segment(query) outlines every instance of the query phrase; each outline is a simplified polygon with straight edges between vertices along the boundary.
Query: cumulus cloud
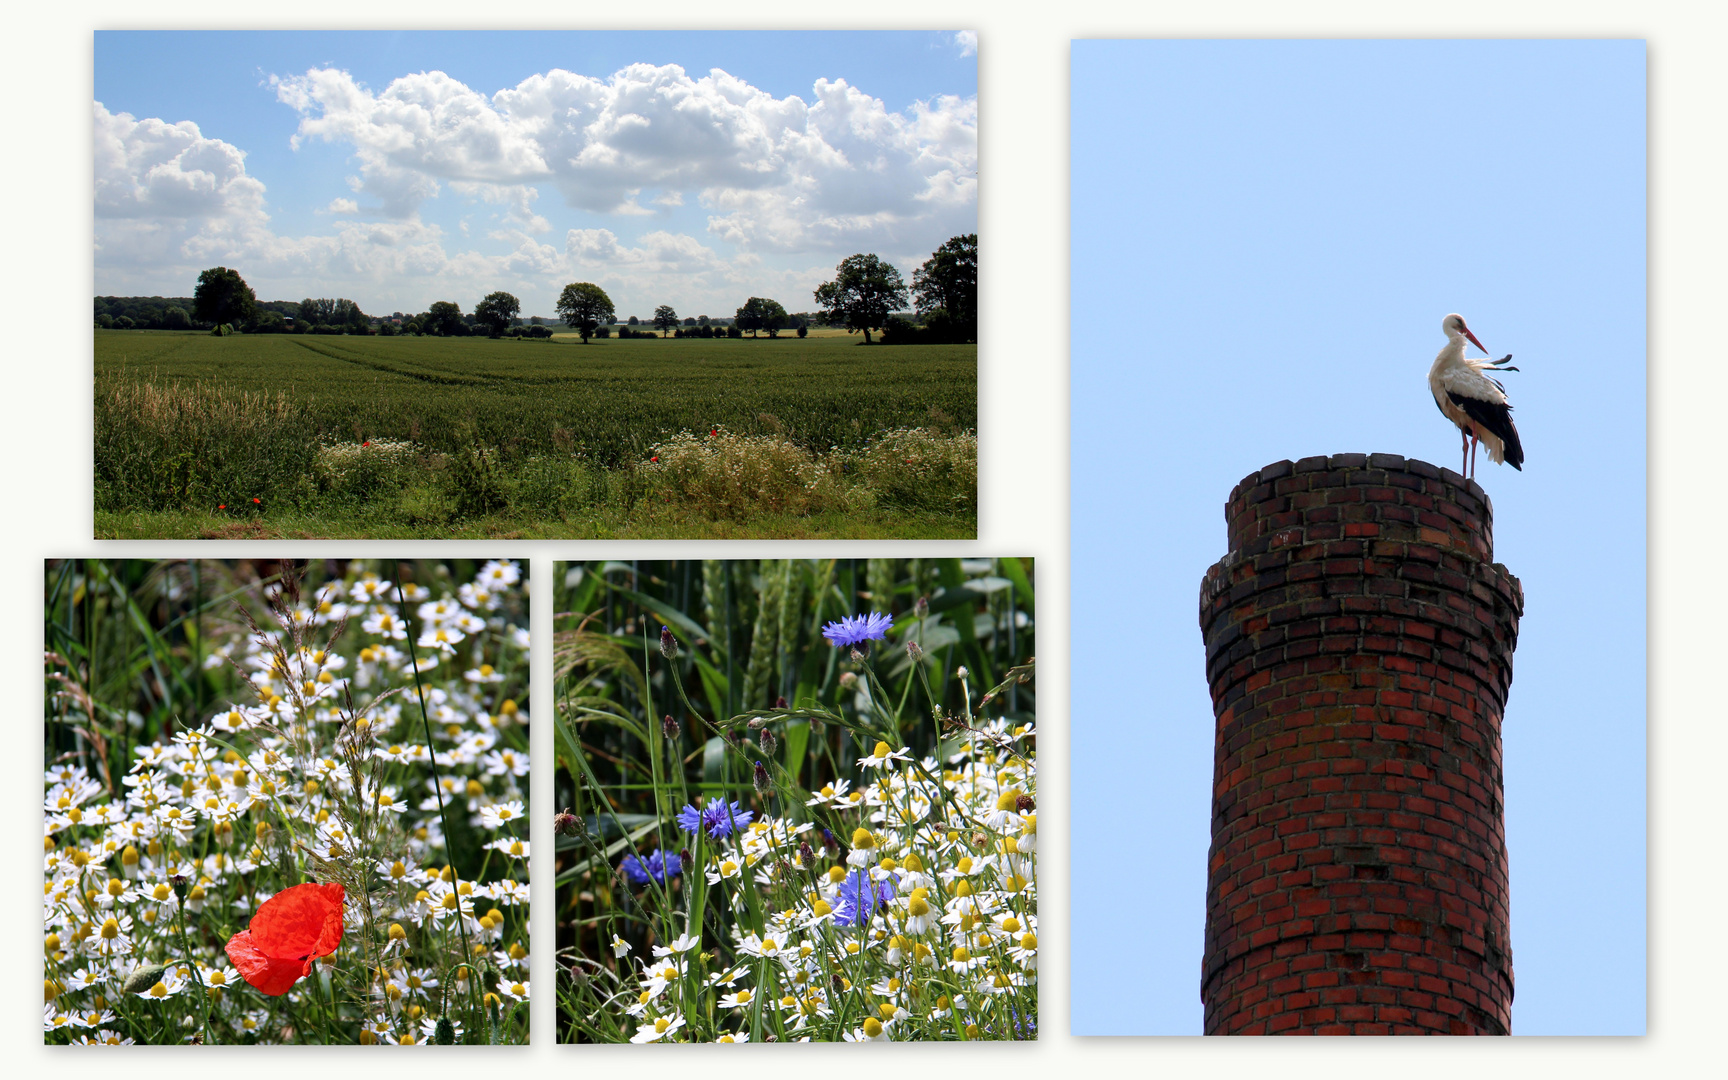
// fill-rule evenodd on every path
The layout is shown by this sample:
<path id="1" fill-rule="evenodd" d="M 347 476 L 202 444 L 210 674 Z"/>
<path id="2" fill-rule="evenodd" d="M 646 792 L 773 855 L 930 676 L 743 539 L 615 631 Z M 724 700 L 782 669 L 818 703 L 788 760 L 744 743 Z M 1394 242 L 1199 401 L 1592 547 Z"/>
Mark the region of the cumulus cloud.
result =
<path id="1" fill-rule="evenodd" d="M 227 142 L 204 137 L 196 124 L 185 121 L 170 124 L 159 119 L 138 120 L 126 113 L 111 113 L 99 102 L 94 102 L 95 237 L 99 258 L 115 265 L 146 265 L 170 251 L 189 255 L 188 244 L 200 237 L 235 245 L 246 245 L 267 230 L 263 183 L 245 173 L 245 152 Z"/>
<path id="2" fill-rule="evenodd" d="M 185 221 L 195 219 L 263 220 L 263 184 L 245 173 L 244 152 L 225 141 L 203 137 L 197 125 L 186 120 L 172 125 L 158 119 L 136 120 L 127 113 L 112 114 L 99 102 L 94 103 L 95 144 L 94 149 L 95 211 L 98 218 L 149 218 Z"/>
<path id="3" fill-rule="evenodd" d="M 517 225 L 531 233 L 545 233 L 551 230 L 550 222 L 533 212 L 533 205 L 539 194 L 538 190 L 525 184 L 507 185 L 474 182 L 456 181 L 451 184 L 452 189 L 467 197 L 491 204 L 504 206 L 506 220 Z"/>
<path id="4" fill-rule="evenodd" d="M 711 211 L 710 231 L 745 248 L 794 252 L 899 240 L 910 250 L 935 247 L 952 234 L 955 219 L 975 230 L 977 147 L 976 98 L 939 97 L 899 114 L 841 79 L 816 82 L 811 104 L 796 96 L 779 99 L 717 68 L 696 79 L 676 65 L 636 64 L 602 80 L 557 69 L 486 97 L 439 71 L 405 76 L 375 94 L 342 71 L 326 68 L 272 81 L 279 99 L 301 113 L 297 142 L 315 138 L 348 144 L 359 159 L 363 190 L 390 216 L 408 217 L 445 182 L 462 191 L 551 183 L 571 206 L 590 212 L 627 215 L 655 213 L 638 201 L 643 190 L 659 190 L 651 205 L 680 206 L 687 191 Z"/>
<path id="5" fill-rule="evenodd" d="M 846 254 L 872 250 L 910 270 L 950 236 L 977 230 L 977 98 L 935 97 L 898 112 L 842 79 L 816 81 L 808 97 L 777 98 L 720 69 L 693 78 L 680 67 L 638 64 L 601 79 L 555 69 L 487 97 L 438 71 L 406 76 L 376 92 L 334 68 L 271 81 L 276 97 L 299 113 L 293 143 L 322 140 L 350 149 L 353 173 L 339 191 L 292 192 L 287 198 L 319 215 L 316 235 L 282 235 L 272 224 L 263 182 L 246 171 L 246 152 L 185 122 L 139 119 L 95 105 L 97 289 L 106 292 L 164 293 L 211 265 L 239 266 L 262 295 L 348 295 L 371 305 L 420 310 L 433 298 L 463 299 L 478 287 L 554 295 L 567 279 L 602 281 L 622 310 L 666 302 L 715 315 L 728 314 L 749 295 L 773 296 L 794 311 L 812 307 L 811 291 Z M 542 195 L 581 211 L 561 223 Z"/>
<path id="6" fill-rule="evenodd" d="M 976 31 L 964 30 L 956 33 L 954 37 L 954 44 L 959 48 L 959 54 L 962 58 L 976 55 L 978 38 Z"/>

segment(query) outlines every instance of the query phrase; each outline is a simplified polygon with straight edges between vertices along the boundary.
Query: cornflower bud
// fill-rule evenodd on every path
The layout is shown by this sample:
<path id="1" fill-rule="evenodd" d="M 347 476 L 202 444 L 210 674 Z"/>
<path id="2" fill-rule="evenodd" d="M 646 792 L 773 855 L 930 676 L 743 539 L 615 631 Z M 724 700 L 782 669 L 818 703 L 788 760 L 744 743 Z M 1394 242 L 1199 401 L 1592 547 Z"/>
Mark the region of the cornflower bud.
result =
<path id="1" fill-rule="evenodd" d="M 668 660 L 676 659 L 679 654 L 678 642 L 667 626 L 663 625 L 660 634 L 659 648 L 663 657 Z"/>
<path id="2" fill-rule="evenodd" d="M 921 596 L 916 600 L 914 607 L 915 618 L 922 619 L 928 615 L 929 607 L 929 602 L 927 597 Z"/>
<path id="3" fill-rule="evenodd" d="M 769 772 L 761 761 L 757 761 L 754 766 L 753 773 L 753 783 L 756 791 L 760 794 L 766 794 L 771 786 Z"/>
<path id="4" fill-rule="evenodd" d="M 851 647 L 850 654 L 850 658 L 855 662 L 861 662 L 867 658 L 868 654 L 868 642 L 858 642 Z"/>
<path id="5" fill-rule="evenodd" d="M 553 816 L 553 826 L 555 835 L 577 835 L 583 831 L 582 820 L 567 809 Z"/>
<path id="6" fill-rule="evenodd" d="M 662 722 L 662 731 L 665 738 L 669 740 L 677 739 L 680 733 L 680 726 L 676 720 L 670 715 L 665 715 Z"/>
<path id="7" fill-rule="evenodd" d="M 183 905 L 188 894 L 189 882 L 185 874 L 177 874 L 170 876 L 170 883 L 173 887 L 173 891 L 179 903 Z"/>
<path id="8" fill-rule="evenodd" d="M 924 657 L 925 653 L 921 646 L 916 641 L 908 640 L 906 644 L 906 649 L 908 657 L 914 662 L 921 661 Z"/>
<path id="9" fill-rule="evenodd" d="M 693 866 L 693 858 L 690 852 L 687 848 L 681 848 L 679 852 L 679 857 L 683 866 Z"/>
<path id="10" fill-rule="evenodd" d="M 824 847 L 831 855 L 837 853 L 839 849 L 838 843 L 830 830 L 824 828 L 822 831 L 822 840 Z"/>
<path id="11" fill-rule="evenodd" d="M 798 849 L 798 862 L 803 869 L 808 870 L 814 866 L 816 859 L 815 853 L 807 841 L 800 841 Z"/>
<path id="12" fill-rule="evenodd" d="M 774 707 L 779 710 L 785 710 L 788 706 L 787 699 L 783 696 L 777 696 Z"/>
<path id="13" fill-rule="evenodd" d="M 758 740 L 763 752 L 771 756 L 776 752 L 777 745 L 777 741 L 771 730 L 764 728 L 759 734 Z"/>

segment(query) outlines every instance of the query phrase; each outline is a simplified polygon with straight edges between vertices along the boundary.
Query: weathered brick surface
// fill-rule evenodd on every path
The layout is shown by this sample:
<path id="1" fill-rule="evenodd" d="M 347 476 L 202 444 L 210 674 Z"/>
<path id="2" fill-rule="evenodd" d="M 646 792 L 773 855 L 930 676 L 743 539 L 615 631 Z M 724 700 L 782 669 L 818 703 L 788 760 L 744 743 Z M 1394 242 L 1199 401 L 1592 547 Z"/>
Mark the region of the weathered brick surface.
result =
<path id="1" fill-rule="evenodd" d="M 1513 994 L 1500 737 L 1523 598 L 1519 581 L 1492 559 L 1491 504 L 1480 486 L 1449 470 L 1386 454 L 1347 454 L 1275 463 L 1239 482 L 1226 505 L 1229 553 L 1205 574 L 1199 612 L 1217 726 L 1202 995 L 1207 1034 L 1509 1034 Z"/>

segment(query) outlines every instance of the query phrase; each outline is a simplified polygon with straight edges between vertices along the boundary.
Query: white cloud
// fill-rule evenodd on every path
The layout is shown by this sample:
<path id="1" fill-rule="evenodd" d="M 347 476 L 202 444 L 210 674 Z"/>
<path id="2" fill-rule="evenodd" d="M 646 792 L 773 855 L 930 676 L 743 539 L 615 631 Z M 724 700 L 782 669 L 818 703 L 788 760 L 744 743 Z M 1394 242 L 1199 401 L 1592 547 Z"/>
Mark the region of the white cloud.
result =
<path id="1" fill-rule="evenodd" d="M 300 112 L 296 143 L 320 138 L 352 148 L 355 172 L 338 191 L 294 191 L 287 197 L 319 216 L 320 234 L 282 236 L 272 224 L 262 180 L 248 174 L 243 149 L 203 135 L 195 124 L 112 114 L 95 102 L 96 287 L 105 294 L 183 293 L 206 266 L 236 266 L 265 298 L 349 295 L 368 309 L 422 310 L 435 298 L 469 304 L 491 289 L 506 288 L 543 315 L 566 280 L 600 281 L 624 312 L 644 314 L 661 302 L 712 315 L 727 315 L 749 295 L 773 296 L 795 312 L 813 307 L 811 292 L 846 254 L 874 250 L 907 273 L 949 236 L 977 230 L 977 98 L 938 97 L 898 113 L 842 80 L 819 80 L 810 96 L 778 99 L 718 69 L 695 79 L 676 66 L 633 65 L 604 80 L 554 70 L 487 98 L 438 72 L 398 78 L 377 94 L 329 68 L 272 82 L 278 98 Z M 564 218 L 609 214 L 613 228 L 571 228 L 539 200 L 545 185 L 583 213 Z M 475 204 L 445 208 L 435 224 L 420 217 L 431 199 Z"/>
<path id="2" fill-rule="evenodd" d="M 532 233 L 539 234 L 551 231 L 551 225 L 546 219 L 533 212 L 533 204 L 539 195 L 538 190 L 526 184 L 508 185 L 460 181 L 451 182 L 452 189 L 467 197 L 506 207 L 505 219 Z"/>
<path id="3" fill-rule="evenodd" d="M 524 189 L 548 181 L 577 209 L 620 216 L 655 213 L 637 201 L 642 190 L 659 189 L 652 205 L 678 207 L 687 192 L 712 211 L 711 232 L 742 247 L 784 251 L 826 251 L 874 243 L 900 244 L 899 251 L 932 250 L 956 231 L 976 231 L 977 98 L 940 97 L 899 114 L 842 80 L 817 80 L 811 105 L 798 97 L 776 98 L 719 69 L 694 79 L 677 66 L 636 64 L 603 80 L 556 69 L 487 98 L 439 71 L 403 77 L 375 94 L 341 71 L 326 68 L 272 81 L 279 98 L 302 114 L 296 142 L 317 138 L 353 146 L 364 186 L 389 216 L 408 217 L 446 181 L 466 194 L 483 186 Z"/>
<path id="4" fill-rule="evenodd" d="M 245 174 L 244 151 L 220 140 L 203 138 L 196 124 L 186 121 L 171 125 L 155 118 L 138 121 L 126 113 L 112 114 L 99 102 L 94 103 L 95 144 L 94 151 L 95 209 L 97 218 L 150 218 L 158 220 L 223 220 L 253 222 L 263 220 L 263 184 Z"/>
<path id="5" fill-rule="evenodd" d="M 960 58 L 968 57 L 976 55 L 978 40 L 976 31 L 964 30 L 956 33 L 954 37 L 954 44 L 958 47 Z"/>

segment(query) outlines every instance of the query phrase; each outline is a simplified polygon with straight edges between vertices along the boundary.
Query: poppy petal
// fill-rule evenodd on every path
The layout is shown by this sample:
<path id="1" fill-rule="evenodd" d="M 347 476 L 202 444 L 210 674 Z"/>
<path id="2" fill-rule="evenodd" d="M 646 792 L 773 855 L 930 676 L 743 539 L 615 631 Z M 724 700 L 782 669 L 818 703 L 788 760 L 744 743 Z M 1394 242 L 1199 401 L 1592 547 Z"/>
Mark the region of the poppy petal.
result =
<path id="1" fill-rule="evenodd" d="M 318 884 L 307 883 L 281 891 L 262 904 L 248 926 L 261 951 L 275 957 L 315 958 L 334 951 L 341 941 L 344 891 L 339 883 Z"/>
<path id="2" fill-rule="evenodd" d="M 344 890 L 339 883 L 307 883 L 280 891 L 260 906 L 246 930 L 234 935 L 226 949 L 237 970 L 255 987 L 268 995 L 284 994 L 299 978 L 310 972 L 312 960 L 335 951 L 342 939 Z"/>
<path id="3" fill-rule="evenodd" d="M 243 930 L 235 934 L 227 943 L 225 951 L 238 972 L 255 988 L 266 995 L 279 996 L 287 992 L 310 969 L 307 961 L 271 958 L 258 949 L 249 931 Z"/>

